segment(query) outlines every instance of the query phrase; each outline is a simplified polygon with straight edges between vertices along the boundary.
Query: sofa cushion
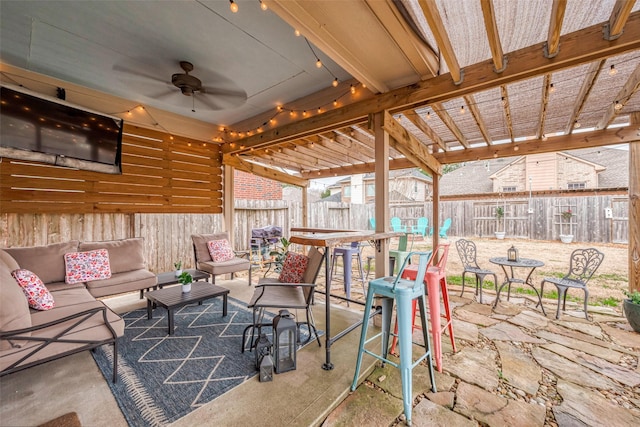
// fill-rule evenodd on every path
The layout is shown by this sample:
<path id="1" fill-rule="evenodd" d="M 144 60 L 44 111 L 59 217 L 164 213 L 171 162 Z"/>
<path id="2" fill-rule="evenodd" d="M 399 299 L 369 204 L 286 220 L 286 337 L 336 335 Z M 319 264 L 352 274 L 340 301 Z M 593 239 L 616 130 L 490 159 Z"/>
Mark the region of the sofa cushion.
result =
<path id="1" fill-rule="evenodd" d="M 214 240 L 207 242 L 207 246 L 211 257 L 213 262 L 221 262 L 228 261 L 234 258 L 235 255 L 227 239 L 221 239 L 219 240 Z"/>
<path id="2" fill-rule="evenodd" d="M 66 271 L 65 282 L 71 284 L 85 282 L 95 280 L 107 279 L 111 277 L 111 271 L 108 251 L 105 249 L 97 249 L 92 251 L 82 252 L 71 252 L 64 255 Z"/>
<path id="3" fill-rule="evenodd" d="M 11 270 L 18 264 L 7 259 L 11 258 L 5 251 L 0 250 L 0 331 L 4 332 L 9 331 L 27 328 L 31 327 L 32 323 L 27 298 L 20 287 L 11 275 Z M 11 348 L 12 344 L 4 340 L 0 342 L 0 351 Z M 30 333 L 25 335 L 31 335 Z"/>
<path id="4" fill-rule="evenodd" d="M 21 268 L 17 261 L 8 253 L 4 250 L 0 249 L 0 263 L 5 265 L 7 268 L 9 272 Z"/>
<path id="5" fill-rule="evenodd" d="M 142 290 L 151 288 L 157 285 L 157 276 L 151 272 L 145 269 L 141 269 L 122 273 L 112 274 L 111 278 L 103 280 L 92 281 L 86 282 L 86 286 L 90 293 L 95 297 L 100 297 L 122 293 Z"/>
<path id="6" fill-rule="evenodd" d="M 24 269 L 19 269 L 11 272 L 11 274 L 17 283 L 19 284 L 28 300 L 29 307 L 30 307 L 36 310 L 51 310 L 55 305 L 53 297 L 39 277 L 31 271 Z"/>
<path id="7" fill-rule="evenodd" d="M 227 232 L 219 232 L 221 233 L 209 234 L 195 234 L 191 236 L 193 241 L 196 260 L 196 263 L 205 262 L 211 262 L 212 258 L 210 254 L 208 249 L 207 242 L 217 240 L 225 239 L 229 240 L 229 236 Z"/>
<path id="8" fill-rule="evenodd" d="M 304 274 L 307 268 L 310 259 L 307 256 L 293 252 L 288 252 L 285 258 L 279 278 L 279 281 L 286 283 L 301 283 Z"/>
<path id="9" fill-rule="evenodd" d="M 45 284 L 53 282 L 60 282 L 65 280 L 65 272 L 64 255 L 65 253 L 77 251 L 79 242 L 76 239 L 68 242 L 52 244 L 45 246 L 40 246 L 3 249 L 16 260 L 20 268 L 34 272 Z"/>
<path id="10" fill-rule="evenodd" d="M 146 269 L 146 264 L 144 254 L 144 238 L 127 238 L 129 239 L 95 242 L 80 242 L 78 249 L 80 251 L 89 251 L 99 249 L 106 249 L 109 253 L 111 272 L 113 274 L 142 269 Z"/>

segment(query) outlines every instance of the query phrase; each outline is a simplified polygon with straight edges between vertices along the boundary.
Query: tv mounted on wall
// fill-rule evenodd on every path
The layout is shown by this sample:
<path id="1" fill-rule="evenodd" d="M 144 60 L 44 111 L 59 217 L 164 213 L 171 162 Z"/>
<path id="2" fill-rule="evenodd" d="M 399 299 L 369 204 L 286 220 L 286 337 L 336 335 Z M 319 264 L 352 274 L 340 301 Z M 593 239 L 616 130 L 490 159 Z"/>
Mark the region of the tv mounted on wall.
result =
<path id="1" fill-rule="evenodd" d="M 37 161 L 61 166 L 112 174 L 121 174 L 121 156 L 123 119 L 113 117 L 79 108 L 59 99 L 49 98 L 15 87 L 3 84 L 1 88 L 0 129 L 0 157 Z"/>

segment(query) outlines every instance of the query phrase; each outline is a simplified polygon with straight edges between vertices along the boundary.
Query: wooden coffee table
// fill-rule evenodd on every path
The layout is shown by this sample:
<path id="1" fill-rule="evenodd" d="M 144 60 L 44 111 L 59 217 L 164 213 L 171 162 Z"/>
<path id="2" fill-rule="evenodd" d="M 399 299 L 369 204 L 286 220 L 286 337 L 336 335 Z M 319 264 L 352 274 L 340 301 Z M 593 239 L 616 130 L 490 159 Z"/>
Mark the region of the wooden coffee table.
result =
<path id="1" fill-rule="evenodd" d="M 191 291 L 187 293 L 182 293 L 181 286 L 165 288 L 146 292 L 147 304 L 147 315 L 149 320 L 153 318 L 153 310 L 154 306 L 161 306 L 168 310 L 168 329 L 169 335 L 174 335 L 174 310 L 188 304 L 198 303 L 211 298 L 223 296 L 223 317 L 227 315 L 227 301 L 230 290 L 220 286 L 214 285 L 207 282 L 194 282 L 191 286 Z"/>

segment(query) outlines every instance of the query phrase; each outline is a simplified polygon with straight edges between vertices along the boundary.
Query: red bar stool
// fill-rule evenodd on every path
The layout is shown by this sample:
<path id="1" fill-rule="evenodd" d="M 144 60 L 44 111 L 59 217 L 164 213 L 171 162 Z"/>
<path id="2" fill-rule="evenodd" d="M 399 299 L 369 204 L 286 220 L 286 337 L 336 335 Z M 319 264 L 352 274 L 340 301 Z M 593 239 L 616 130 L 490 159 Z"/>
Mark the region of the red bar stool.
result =
<path id="1" fill-rule="evenodd" d="M 450 338 L 454 352 L 456 352 L 451 313 L 449 302 L 448 291 L 445 272 L 445 268 L 449 249 L 449 243 L 438 245 L 437 250 L 433 254 L 429 262 L 429 266 L 425 275 L 425 281 L 428 299 L 430 320 L 431 321 L 434 351 L 434 355 L 438 372 L 442 372 L 442 353 L 441 336 L 443 331 L 448 328 Z M 402 278 L 411 280 L 415 280 L 418 269 L 414 266 L 407 266 L 403 273 Z M 441 326 L 440 301 L 439 294 L 442 294 L 443 303 L 445 312 L 446 323 Z M 414 301 L 412 308 L 412 331 L 421 327 L 415 325 L 416 306 Z M 397 330 L 398 326 L 396 322 L 394 331 L 396 335 L 393 339 L 390 352 L 395 353 L 397 341 Z M 432 266 L 435 254 L 439 256 L 437 264 Z"/>

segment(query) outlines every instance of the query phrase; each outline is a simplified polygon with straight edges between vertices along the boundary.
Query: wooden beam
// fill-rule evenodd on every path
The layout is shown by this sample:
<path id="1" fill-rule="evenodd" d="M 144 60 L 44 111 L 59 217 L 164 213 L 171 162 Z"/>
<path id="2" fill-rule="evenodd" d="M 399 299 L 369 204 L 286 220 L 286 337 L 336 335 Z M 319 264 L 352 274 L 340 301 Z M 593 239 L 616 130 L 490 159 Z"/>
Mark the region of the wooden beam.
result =
<path id="1" fill-rule="evenodd" d="M 629 144 L 629 211 L 628 216 L 629 238 L 628 252 L 629 256 L 628 267 L 629 291 L 640 291 L 640 142 L 637 141 Z M 635 129 L 637 133 L 640 129 L 640 112 L 635 112 L 630 115 L 631 127 Z"/>
<path id="2" fill-rule="evenodd" d="M 375 172 L 375 162 L 368 162 L 354 165 L 336 168 L 326 169 L 311 172 L 302 172 L 300 177 L 307 179 L 314 179 L 330 177 L 349 176 L 349 175 L 371 173 Z M 388 160 L 389 168 L 391 170 L 407 169 L 416 167 L 416 165 L 405 157 Z"/>
<path id="3" fill-rule="evenodd" d="M 301 187 L 307 187 L 309 183 L 308 179 L 300 178 L 277 171 L 273 169 L 246 161 L 237 156 L 227 155 L 223 155 L 223 163 L 234 167 L 234 168 L 266 178 L 282 182 Z"/>
<path id="4" fill-rule="evenodd" d="M 450 71 L 450 77 L 456 85 L 462 83 L 462 73 L 454 51 L 438 10 L 435 0 L 419 0 L 419 4 L 436 41 L 436 43 Z"/>
<path id="5" fill-rule="evenodd" d="M 445 143 L 440 137 L 420 116 L 415 110 L 406 110 L 408 111 L 403 111 L 403 115 L 417 127 L 443 151 L 448 151 Z M 438 152 L 435 148 L 434 152 Z"/>
<path id="6" fill-rule="evenodd" d="M 484 121 L 482 118 L 480 111 L 476 103 L 475 99 L 473 95 L 465 95 L 463 98 L 467 104 L 472 115 L 487 145 L 493 145 L 492 140 Z"/>
<path id="7" fill-rule="evenodd" d="M 540 109 L 539 117 L 538 126 L 536 133 L 536 138 L 540 139 L 544 134 L 544 127 L 545 123 L 550 90 L 551 84 L 551 78 L 550 74 L 546 74 L 544 78 L 544 83 L 542 89 L 542 101 Z"/>
<path id="8" fill-rule="evenodd" d="M 506 62 L 502 47 L 496 22 L 494 9 L 493 0 L 480 0 L 485 27 L 494 65 L 494 71 L 498 73 L 502 72 L 506 66 Z"/>
<path id="9" fill-rule="evenodd" d="M 364 123 L 369 112 L 389 109 L 391 114 L 412 108 L 416 108 L 435 102 L 441 102 L 513 82 L 595 61 L 602 58 L 640 49 L 640 11 L 631 14 L 625 32 L 614 41 L 605 41 L 602 36 L 602 23 L 559 37 L 563 48 L 555 58 L 547 59 L 541 54 L 542 46 L 538 44 L 509 53 L 509 67 L 499 74 L 493 73 L 493 61 L 484 61 L 465 68 L 465 81 L 461 84 L 455 86 L 450 75 L 446 74 L 397 89 L 293 123 L 269 130 L 237 141 L 236 146 L 225 145 L 222 150 L 226 153 L 244 151 L 239 148 L 240 142 L 246 146 L 245 151 L 252 147 L 256 148 L 301 138 L 341 127 Z"/>
<path id="10" fill-rule="evenodd" d="M 570 117 L 563 133 L 568 134 L 572 133 L 574 129 L 573 125 L 578 118 L 592 89 L 597 78 L 601 71 L 605 61 L 605 59 L 603 59 L 592 63 L 587 72 L 579 93 L 576 99 L 573 112 Z"/>
<path id="11" fill-rule="evenodd" d="M 442 174 L 442 166 L 427 150 L 425 146 L 403 127 L 386 111 L 384 117 L 383 128 L 395 142 L 391 142 L 399 152 L 403 154 L 417 166 L 427 171 L 440 175 Z"/>
<path id="12" fill-rule="evenodd" d="M 547 58 L 553 58 L 558 54 L 560 43 L 560 37 L 562 25 L 567 3 L 567 0 L 554 0 L 550 19 L 547 40 L 545 48 L 545 54 Z"/>
<path id="13" fill-rule="evenodd" d="M 507 89 L 505 85 L 500 85 L 501 95 L 501 100 L 503 105 L 503 109 L 505 114 L 506 122 L 509 135 L 511 142 L 513 142 L 514 138 L 512 120 L 510 110 L 510 106 Z"/>
<path id="14" fill-rule="evenodd" d="M 443 104 L 438 102 L 431 104 L 431 105 L 435 112 L 460 143 L 462 145 L 466 148 L 469 148 L 469 144 L 466 138 L 462 132 L 456 124 L 451 116 L 446 110 Z"/>
<path id="15" fill-rule="evenodd" d="M 639 132 L 628 125 L 627 127 L 617 128 L 559 136 L 548 137 L 546 141 L 538 140 L 530 140 L 525 143 L 519 144 L 512 143 L 496 145 L 489 147 L 480 147 L 442 153 L 438 153 L 433 155 L 440 163 L 445 164 L 457 163 L 489 159 L 499 157 L 505 157 L 570 150 L 584 148 L 635 142 L 640 140 Z"/>
<path id="16" fill-rule="evenodd" d="M 374 205 L 375 212 L 376 232 L 388 232 L 390 225 L 389 198 L 389 159 L 390 136 L 388 132 L 383 129 L 388 113 L 384 112 L 378 112 L 369 116 L 369 122 L 374 133 L 375 145 L 375 169 L 374 182 L 376 195 Z M 385 239 L 380 241 L 380 245 L 375 252 L 375 277 L 381 277 L 393 275 L 393 271 L 389 271 L 389 240 Z"/>
<path id="17" fill-rule="evenodd" d="M 607 27 L 609 39 L 615 39 L 621 35 L 625 25 L 636 1 L 637 0 L 617 0 L 614 6 L 608 22 L 608 27 Z"/>
<path id="18" fill-rule="evenodd" d="M 610 104 L 602 118 L 597 124 L 597 128 L 603 129 L 610 125 L 624 106 L 630 99 L 640 88 L 640 64 L 638 64 L 623 87 L 621 89 L 616 96 L 614 102 Z M 616 109 L 616 102 L 620 104 L 619 109 Z"/>

